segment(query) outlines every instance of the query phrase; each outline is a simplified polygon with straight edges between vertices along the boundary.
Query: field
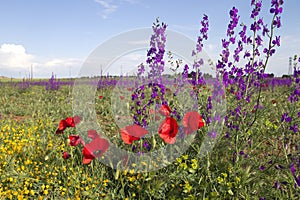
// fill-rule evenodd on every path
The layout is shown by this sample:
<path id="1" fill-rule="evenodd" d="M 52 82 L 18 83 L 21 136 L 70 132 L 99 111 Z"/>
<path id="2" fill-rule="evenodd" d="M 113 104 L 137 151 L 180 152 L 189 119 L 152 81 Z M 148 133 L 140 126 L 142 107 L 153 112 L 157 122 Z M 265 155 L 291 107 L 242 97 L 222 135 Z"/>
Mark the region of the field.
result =
<path id="1" fill-rule="evenodd" d="M 291 131 L 280 118 L 288 109 L 294 121 L 299 122 L 300 103 L 291 105 L 287 99 L 292 90 L 288 85 L 267 86 L 263 91 L 256 121 L 246 132 L 243 126 L 237 129 L 224 128 L 213 149 L 207 156 L 199 157 L 197 155 L 203 136 L 208 133 L 205 127 L 198 131 L 193 142 L 186 152 L 165 167 L 153 171 L 136 173 L 134 169 L 124 170 L 117 170 L 103 164 L 95 159 L 89 164 L 82 164 L 82 146 L 70 146 L 68 140 L 69 135 L 76 135 L 76 129 L 66 129 L 63 134 L 55 134 L 60 120 L 73 116 L 72 105 L 72 85 L 62 85 L 56 90 L 45 90 L 46 86 L 33 85 L 25 88 L 7 84 L 1 86 L 0 106 L 0 163 L 1 169 L 0 195 L 1 199 L 148 199 L 257 199 L 261 198 L 272 199 L 299 199 L 299 180 L 290 171 L 293 162 L 297 171 L 300 163 L 298 132 Z M 95 97 L 95 107 L 98 122 L 103 125 L 107 137 L 124 148 L 131 149 L 123 143 L 117 126 L 110 110 L 111 85 L 97 90 Z M 227 90 L 227 112 L 234 107 L 230 99 L 232 95 Z M 200 91 L 205 96 L 210 92 L 209 86 L 199 86 Z M 68 159 L 63 159 L 63 152 L 67 152 L 72 156 Z M 157 143 L 162 144 L 160 140 L 156 137 Z"/>
<path id="2" fill-rule="evenodd" d="M 206 57 L 202 49 L 208 37 L 209 23 L 208 16 L 204 15 L 201 22 L 200 32 L 191 55 L 192 65 L 184 64 L 180 59 L 174 60 L 174 54 L 165 50 L 167 25 L 157 19 L 152 25 L 153 32 L 145 63 L 140 64 L 133 75 L 119 77 L 103 76 L 99 76 L 100 69 L 89 64 L 101 66 L 102 62 L 94 63 L 100 58 L 106 60 L 106 56 L 92 54 L 87 66 L 82 65 L 80 78 L 59 80 L 53 74 L 50 79 L 36 80 L 23 80 L 0 78 L 0 199 L 191 199 L 233 199 L 237 200 L 246 199 L 300 199 L 300 154 L 299 150 L 300 116 L 300 58 L 296 55 L 290 59 L 290 75 L 280 78 L 265 72 L 270 69 L 268 62 L 275 53 L 281 42 L 277 31 L 281 26 L 282 0 L 271 0 L 270 13 L 273 21 L 265 23 L 260 15 L 262 2 L 252 0 L 250 18 L 252 22 L 249 26 L 239 22 L 240 17 L 236 6 L 229 11 L 230 19 L 226 33 L 227 38 L 221 40 L 222 46 L 220 57 L 215 63 Z M 213 70 L 213 74 L 204 74 L 206 66 Z M 164 69 L 168 67 L 174 73 L 168 75 Z M 122 42 L 131 43 L 126 36 Z M 91 77 L 83 77 L 90 73 Z"/>

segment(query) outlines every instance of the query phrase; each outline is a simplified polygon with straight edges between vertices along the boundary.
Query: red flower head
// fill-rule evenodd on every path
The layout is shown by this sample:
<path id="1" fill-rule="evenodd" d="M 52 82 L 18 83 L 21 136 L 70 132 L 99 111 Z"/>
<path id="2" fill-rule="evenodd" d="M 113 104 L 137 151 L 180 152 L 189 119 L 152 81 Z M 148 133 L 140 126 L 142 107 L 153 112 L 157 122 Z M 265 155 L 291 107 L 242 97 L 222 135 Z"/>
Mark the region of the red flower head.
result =
<path id="1" fill-rule="evenodd" d="M 102 94 L 100 97 L 99 95 L 99 99 L 102 99 L 103 98 Z"/>
<path id="2" fill-rule="evenodd" d="M 57 131 L 56 129 L 56 134 L 60 134 L 63 133 L 64 130 L 68 127 L 75 127 L 75 125 L 79 123 L 81 120 L 82 119 L 78 116 L 73 116 L 75 117 L 70 117 L 60 121 L 59 124 Z"/>
<path id="3" fill-rule="evenodd" d="M 187 112 L 183 118 L 182 123 L 182 124 L 184 128 L 184 134 L 190 134 L 199 129 L 205 125 L 205 123 L 201 116 L 197 112 L 193 111 L 189 112 Z"/>
<path id="4" fill-rule="evenodd" d="M 79 135 L 70 135 L 69 138 L 69 142 L 70 140 L 69 145 L 72 146 L 76 146 L 80 144 L 83 144 L 84 146 L 84 141 L 82 139 Z"/>
<path id="5" fill-rule="evenodd" d="M 83 164 L 89 164 L 92 160 L 101 156 L 106 152 L 109 147 L 109 143 L 106 139 L 102 138 L 96 133 L 97 134 L 93 134 L 91 138 L 93 139 L 91 142 L 85 145 L 82 151 L 83 155 Z M 93 131 L 92 131 L 93 133 L 95 132 Z"/>
<path id="6" fill-rule="evenodd" d="M 120 99 L 123 100 L 124 98 L 124 96 L 120 95 Z"/>
<path id="7" fill-rule="evenodd" d="M 121 136 L 123 141 L 127 144 L 133 144 L 131 143 L 135 140 L 139 140 L 140 138 L 141 137 L 147 134 L 149 132 L 140 126 L 135 124 L 134 125 L 128 126 L 125 127 L 125 129 L 121 129 Z"/>
<path id="8" fill-rule="evenodd" d="M 167 105 L 162 105 L 160 108 L 159 113 L 164 116 L 169 116 L 171 111 L 170 107 Z"/>
<path id="9" fill-rule="evenodd" d="M 92 139 L 94 139 L 98 137 L 100 137 L 97 132 L 96 130 L 92 129 L 93 130 L 89 130 L 88 133 L 88 137 Z"/>
<path id="10" fill-rule="evenodd" d="M 63 157 L 64 159 L 68 159 L 72 156 L 67 152 L 63 152 L 62 158 Z"/>
<path id="11" fill-rule="evenodd" d="M 167 116 L 165 120 L 161 123 L 158 129 L 158 132 L 160 136 L 164 141 L 165 142 L 169 144 L 174 144 L 176 140 L 176 135 L 178 131 L 178 125 L 175 119 L 171 117 Z"/>

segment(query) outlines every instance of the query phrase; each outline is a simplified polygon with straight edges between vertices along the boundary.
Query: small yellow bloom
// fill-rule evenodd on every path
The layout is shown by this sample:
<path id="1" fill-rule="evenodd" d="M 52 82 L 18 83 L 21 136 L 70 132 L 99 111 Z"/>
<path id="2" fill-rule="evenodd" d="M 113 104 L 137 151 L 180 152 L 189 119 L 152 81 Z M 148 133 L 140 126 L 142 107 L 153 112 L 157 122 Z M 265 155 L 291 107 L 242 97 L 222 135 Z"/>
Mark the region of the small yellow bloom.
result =
<path id="1" fill-rule="evenodd" d="M 182 159 L 181 158 L 177 158 L 176 161 L 176 162 L 181 163 L 182 161 Z"/>
<path id="2" fill-rule="evenodd" d="M 181 163 L 179 166 L 184 169 L 184 170 L 188 168 L 187 164 L 185 163 Z"/>
<path id="3" fill-rule="evenodd" d="M 217 180 L 219 184 L 220 184 L 224 182 L 224 179 L 220 177 L 218 177 Z"/>
<path id="4" fill-rule="evenodd" d="M 230 189 L 232 187 L 232 183 L 230 182 L 228 182 L 227 185 Z"/>
<path id="5" fill-rule="evenodd" d="M 227 179 L 228 174 L 227 176 L 227 173 L 221 173 L 225 179 L 226 177 Z"/>

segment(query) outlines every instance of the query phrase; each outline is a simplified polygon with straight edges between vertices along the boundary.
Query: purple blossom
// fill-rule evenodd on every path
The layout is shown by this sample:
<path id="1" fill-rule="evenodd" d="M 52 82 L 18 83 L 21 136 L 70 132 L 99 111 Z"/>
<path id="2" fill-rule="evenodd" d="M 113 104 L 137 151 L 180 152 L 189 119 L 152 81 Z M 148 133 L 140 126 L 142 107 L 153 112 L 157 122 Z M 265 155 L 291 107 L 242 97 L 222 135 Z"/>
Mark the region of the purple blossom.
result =
<path id="1" fill-rule="evenodd" d="M 253 18 L 257 17 L 261 9 L 262 3 L 261 1 L 256 1 L 258 2 L 253 1 L 252 0 L 251 5 L 253 5 L 256 7 L 252 10 L 251 17 L 252 18 Z"/>
<path id="2" fill-rule="evenodd" d="M 279 48 L 280 44 L 280 36 L 276 36 L 274 40 L 272 42 L 273 45 L 277 45 Z"/>
<path id="3" fill-rule="evenodd" d="M 270 9 L 270 13 L 277 15 L 281 13 L 282 13 L 283 9 L 284 8 L 280 7 L 283 3 L 283 0 L 272 0 L 271 5 L 272 8 Z"/>
<path id="4" fill-rule="evenodd" d="M 296 124 L 292 125 L 294 126 L 290 126 L 290 130 L 291 130 L 295 133 L 299 132 L 298 125 Z"/>
<path id="5" fill-rule="evenodd" d="M 215 139 L 217 137 L 217 133 L 213 130 L 214 131 L 208 132 L 208 136 Z"/>
<path id="6" fill-rule="evenodd" d="M 146 140 L 143 144 L 143 145 L 147 150 L 148 151 L 152 150 L 151 149 L 151 144 L 149 144 Z"/>
<path id="7" fill-rule="evenodd" d="M 237 25 L 239 20 L 239 16 L 237 15 L 238 13 L 238 9 L 234 7 L 229 11 L 231 12 L 229 12 L 231 20 L 228 26 L 227 32 L 227 36 L 232 36 L 234 33 L 234 29 Z"/>
<path id="8" fill-rule="evenodd" d="M 276 17 L 273 22 L 273 25 L 277 27 L 278 28 L 282 27 L 281 26 L 281 17 L 280 16 L 276 16 Z"/>

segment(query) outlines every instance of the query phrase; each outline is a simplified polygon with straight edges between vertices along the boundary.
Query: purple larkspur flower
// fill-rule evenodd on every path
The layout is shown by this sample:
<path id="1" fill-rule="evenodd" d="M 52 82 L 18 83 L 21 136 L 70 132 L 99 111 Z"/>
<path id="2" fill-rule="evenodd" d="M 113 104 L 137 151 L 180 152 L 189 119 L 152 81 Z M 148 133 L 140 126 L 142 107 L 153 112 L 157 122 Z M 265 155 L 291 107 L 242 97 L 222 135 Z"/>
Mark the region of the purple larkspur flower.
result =
<path id="1" fill-rule="evenodd" d="M 217 134 L 214 130 L 208 133 L 209 138 L 210 137 L 215 139 L 217 136 Z"/>
<path id="2" fill-rule="evenodd" d="M 151 147 L 151 143 L 150 145 L 146 140 L 143 144 L 144 147 L 149 151 L 150 151 L 152 146 Z"/>
<path id="3" fill-rule="evenodd" d="M 264 171 L 265 169 L 264 165 L 261 165 L 260 168 L 261 171 Z"/>
<path id="4" fill-rule="evenodd" d="M 296 124 L 292 125 L 294 126 L 290 126 L 290 130 L 291 130 L 295 133 L 299 132 L 298 125 Z"/>
<path id="5" fill-rule="evenodd" d="M 273 45 L 277 45 L 279 48 L 280 44 L 280 36 L 276 36 L 274 40 L 272 42 Z"/>

